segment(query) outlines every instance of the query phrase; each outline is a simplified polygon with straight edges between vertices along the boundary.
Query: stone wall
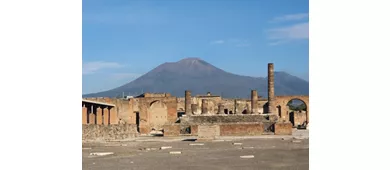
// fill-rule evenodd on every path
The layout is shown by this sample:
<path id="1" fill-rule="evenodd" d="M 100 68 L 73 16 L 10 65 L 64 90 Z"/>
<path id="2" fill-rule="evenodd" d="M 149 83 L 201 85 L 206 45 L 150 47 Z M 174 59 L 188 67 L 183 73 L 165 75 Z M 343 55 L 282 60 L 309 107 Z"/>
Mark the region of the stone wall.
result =
<path id="1" fill-rule="evenodd" d="M 191 116 L 185 119 L 187 119 L 188 120 L 183 119 L 183 123 L 188 124 L 195 124 L 214 123 L 235 123 L 242 122 L 240 123 L 257 122 L 266 122 L 269 120 L 274 120 L 269 118 L 271 117 L 275 117 L 278 115 L 258 115 L 252 114 L 254 115 L 247 114 L 249 115 L 219 115 L 205 116 L 201 115 Z"/>
<path id="2" fill-rule="evenodd" d="M 274 126 L 275 131 L 275 135 L 292 135 L 292 124 L 289 122 L 277 122 L 279 123 L 275 123 Z"/>
<path id="3" fill-rule="evenodd" d="M 164 132 L 164 136 L 179 136 L 180 134 L 181 127 L 180 124 L 167 124 L 163 126 Z"/>
<path id="4" fill-rule="evenodd" d="M 304 111 L 298 112 L 300 111 L 291 111 L 290 114 L 291 118 L 290 116 L 290 120 L 294 127 L 295 126 L 302 125 L 306 120 L 306 112 Z M 292 122 L 291 120 L 292 118 Z"/>
<path id="5" fill-rule="evenodd" d="M 133 138 L 137 136 L 137 129 L 136 125 L 128 124 L 108 125 L 95 125 L 91 124 L 89 125 L 82 125 L 82 138 L 83 142 L 90 141 L 100 141 L 121 140 L 125 140 Z"/>
<path id="6" fill-rule="evenodd" d="M 220 136 L 255 136 L 262 135 L 264 131 L 264 125 L 261 123 L 238 123 L 234 124 L 220 124 Z"/>

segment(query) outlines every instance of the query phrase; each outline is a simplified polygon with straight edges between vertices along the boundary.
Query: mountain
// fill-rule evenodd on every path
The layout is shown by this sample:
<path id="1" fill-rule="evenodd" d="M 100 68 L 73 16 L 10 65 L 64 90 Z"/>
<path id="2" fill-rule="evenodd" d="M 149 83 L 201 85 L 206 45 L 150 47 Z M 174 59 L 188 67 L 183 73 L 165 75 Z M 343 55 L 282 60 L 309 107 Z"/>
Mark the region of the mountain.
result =
<path id="1" fill-rule="evenodd" d="M 184 97 L 184 90 L 191 90 L 192 95 L 211 93 L 217 95 L 221 95 L 225 98 L 249 98 L 252 89 L 257 90 L 259 95 L 266 97 L 267 95 L 267 77 L 257 77 L 243 76 L 230 73 L 216 67 L 198 58 L 187 58 L 176 62 L 171 62 L 162 64 L 140 77 L 122 86 L 110 90 L 97 93 L 83 95 L 83 97 L 115 97 L 120 96 L 123 94 L 139 94 L 143 92 L 161 93 L 166 92 L 178 97 Z M 275 72 L 275 95 L 309 95 L 309 83 L 306 81 L 297 77 L 284 72 Z M 268 65 L 264 65 L 264 69 L 266 69 Z"/>

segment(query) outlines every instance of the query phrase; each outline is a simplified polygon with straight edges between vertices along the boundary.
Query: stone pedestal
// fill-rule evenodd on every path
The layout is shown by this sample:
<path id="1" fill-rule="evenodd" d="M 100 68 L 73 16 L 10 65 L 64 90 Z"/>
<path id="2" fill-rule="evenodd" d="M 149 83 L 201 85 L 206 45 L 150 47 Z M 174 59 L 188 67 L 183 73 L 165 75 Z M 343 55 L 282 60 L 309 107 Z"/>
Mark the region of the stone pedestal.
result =
<path id="1" fill-rule="evenodd" d="M 220 129 L 219 125 L 198 125 L 198 141 L 207 141 L 216 139 L 216 137 L 220 136 Z"/>
<path id="2" fill-rule="evenodd" d="M 163 125 L 164 132 L 164 136 L 180 136 L 180 124 L 172 124 L 168 125 Z"/>
<path id="3" fill-rule="evenodd" d="M 288 122 L 278 122 L 274 124 L 275 135 L 292 135 L 292 123 Z"/>

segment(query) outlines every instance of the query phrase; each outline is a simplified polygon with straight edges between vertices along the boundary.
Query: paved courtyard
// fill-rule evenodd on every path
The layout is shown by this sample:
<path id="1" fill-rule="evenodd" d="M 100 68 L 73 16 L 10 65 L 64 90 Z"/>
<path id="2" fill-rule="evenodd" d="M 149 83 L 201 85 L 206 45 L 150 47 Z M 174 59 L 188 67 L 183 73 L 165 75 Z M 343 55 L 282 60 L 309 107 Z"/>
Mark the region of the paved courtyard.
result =
<path id="1" fill-rule="evenodd" d="M 262 169 L 267 170 L 273 169 L 278 170 L 309 170 L 309 148 L 308 131 L 296 131 L 293 136 L 270 136 L 248 137 L 225 137 L 218 140 L 205 142 L 195 141 L 190 137 L 178 137 L 174 138 L 158 137 L 138 137 L 132 141 L 120 142 L 94 143 L 83 143 L 83 169 L 100 170 L 153 170 L 157 169 L 166 170 L 236 170 Z M 96 153 L 111 153 L 113 154 L 102 156 L 98 156 L 90 155 Z"/>

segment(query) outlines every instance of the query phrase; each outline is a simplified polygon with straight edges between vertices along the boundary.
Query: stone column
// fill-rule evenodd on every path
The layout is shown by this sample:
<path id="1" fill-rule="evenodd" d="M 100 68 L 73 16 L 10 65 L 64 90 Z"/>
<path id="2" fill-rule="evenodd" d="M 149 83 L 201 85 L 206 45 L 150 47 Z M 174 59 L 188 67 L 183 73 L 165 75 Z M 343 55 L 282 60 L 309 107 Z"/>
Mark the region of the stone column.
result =
<path id="1" fill-rule="evenodd" d="M 256 90 L 252 90 L 251 93 L 251 114 L 254 114 L 258 113 L 258 103 L 257 105 L 258 99 L 258 94 Z"/>
<path id="2" fill-rule="evenodd" d="M 109 111 L 107 107 L 103 109 L 103 117 L 104 125 L 108 125 L 109 123 Z"/>
<path id="3" fill-rule="evenodd" d="M 216 114 L 221 114 L 221 115 L 225 114 L 224 111 L 224 105 L 223 104 L 219 104 L 218 107 L 218 113 Z"/>
<path id="4" fill-rule="evenodd" d="M 208 114 L 209 112 L 208 108 L 209 106 L 208 100 L 206 99 L 202 99 L 202 107 L 201 105 L 202 110 L 201 108 L 202 112 L 201 114 Z"/>
<path id="5" fill-rule="evenodd" d="M 198 104 L 191 104 L 191 106 L 192 114 L 197 115 L 201 114 L 201 110 L 200 112 Z"/>
<path id="6" fill-rule="evenodd" d="M 95 124 L 96 119 L 95 121 L 95 115 L 92 111 L 89 115 L 89 124 Z"/>
<path id="7" fill-rule="evenodd" d="M 99 106 L 96 110 L 97 110 L 96 117 L 96 124 L 101 125 L 103 123 L 102 118 L 103 118 L 102 115 L 103 115 L 102 110 Z"/>
<path id="8" fill-rule="evenodd" d="M 187 90 L 185 92 L 185 115 L 190 116 L 192 112 L 191 109 L 191 91 Z"/>
<path id="9" fill-rule="evenodd" d="M 86 109 L 85 105 L 83 105 L 82 110 L 82 124 L 87 124 L 87 118 L 88 120 L 87 115 L 88 117 L 87 112 L 87 107 Z"/>
<path id="10" fill-rule="evenodd" d="M 109 109 L 109 114 L 110 116 L 109 115 L 110 124 L 118 124 L 118 120 L 117 115 L 116 107 L 113 107 Z"/>
<path id="11" fill-rule="evenodd" d="M 274 92 L 274 67 L 273 63 L 268 63 L 268 113 L 276 113 L 275 99 Z"/>

